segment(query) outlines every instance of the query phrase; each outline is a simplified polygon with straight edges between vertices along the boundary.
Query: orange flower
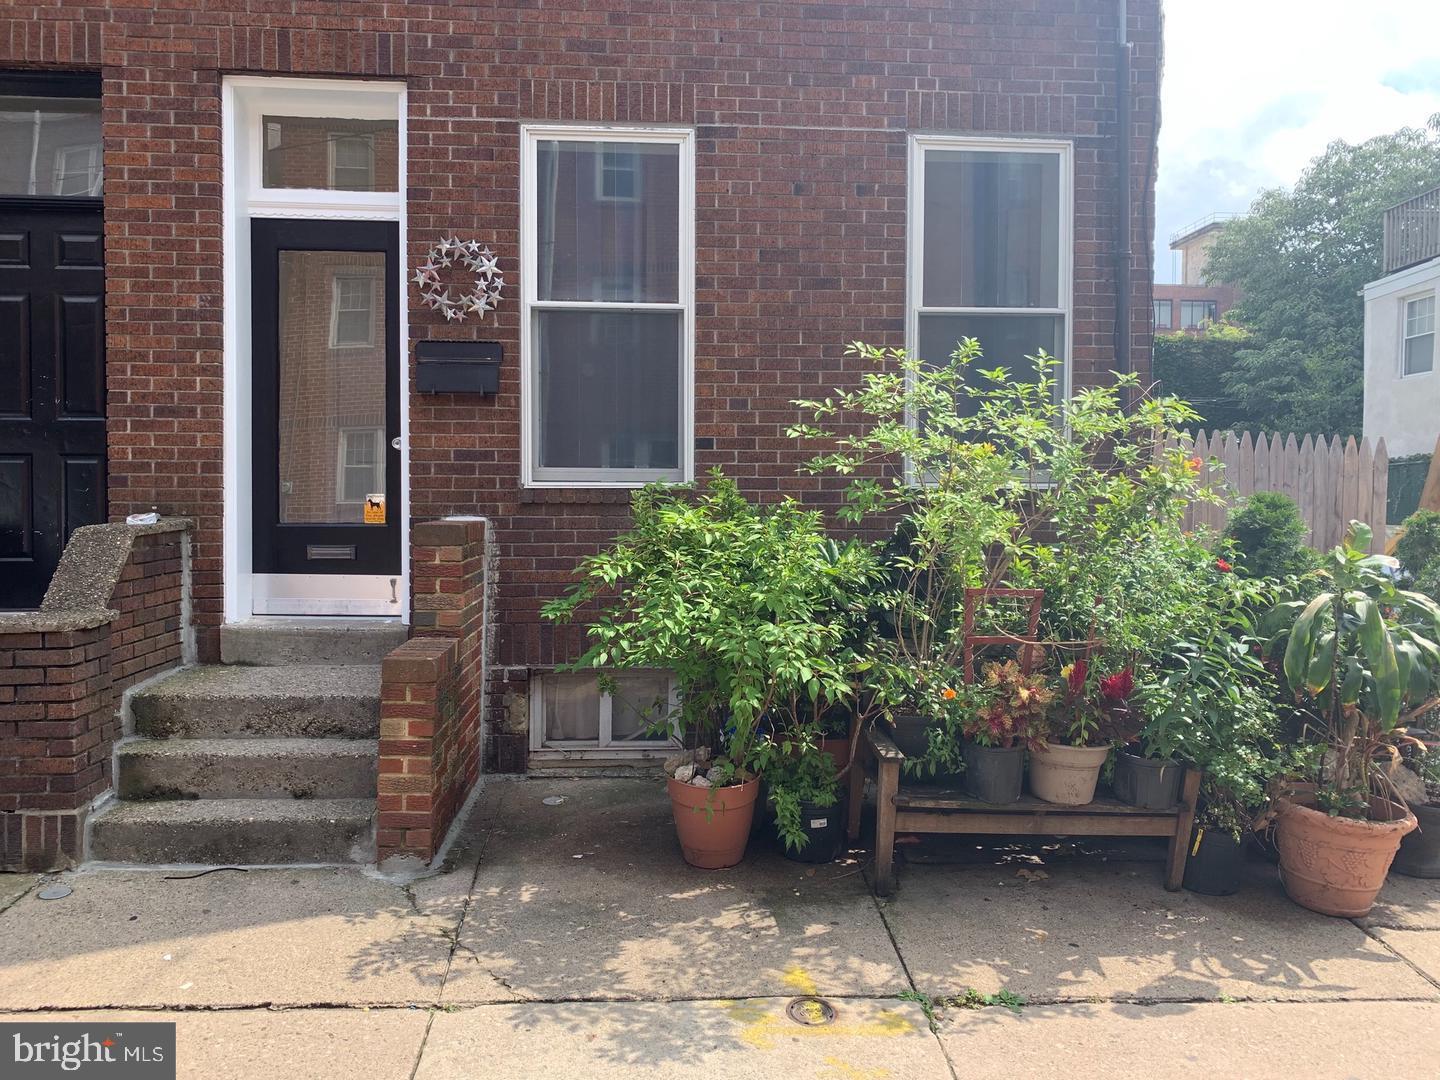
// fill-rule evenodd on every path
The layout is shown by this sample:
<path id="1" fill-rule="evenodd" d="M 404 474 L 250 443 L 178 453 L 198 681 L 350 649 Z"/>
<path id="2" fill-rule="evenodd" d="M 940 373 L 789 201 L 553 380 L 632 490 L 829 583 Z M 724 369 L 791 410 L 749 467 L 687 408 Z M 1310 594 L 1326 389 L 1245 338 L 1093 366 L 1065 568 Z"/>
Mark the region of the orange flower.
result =
<path id="1" fill-rule="evenodd" d="M 947 701 L 955 699 L 958 693 L 952 688 L 947 686 L 942 689 L 941 694 L 942 698 Z"/>
<path id="2" fill-rule="evenodd" d="M 1202 459 L 1197 456 L 1192 456 L 1186 463 L 1187 467 L 1192 471 L 1198 473 L 1201 469 L 1203 465 Z"/>

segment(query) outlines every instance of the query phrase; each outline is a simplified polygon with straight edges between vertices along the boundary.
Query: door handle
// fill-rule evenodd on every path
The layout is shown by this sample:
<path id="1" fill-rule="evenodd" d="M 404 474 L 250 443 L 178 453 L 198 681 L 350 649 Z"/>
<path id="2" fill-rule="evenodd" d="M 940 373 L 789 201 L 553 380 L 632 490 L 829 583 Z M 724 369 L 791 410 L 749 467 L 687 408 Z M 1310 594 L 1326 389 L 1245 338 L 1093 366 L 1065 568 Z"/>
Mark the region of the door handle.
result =
<path id="1" fill-rule="evenodd" d="M 398 450 L 401 449 L 402 443 L 402 439 L 398 436 L 390 439 L 390 446 L 394 449 Z"/>

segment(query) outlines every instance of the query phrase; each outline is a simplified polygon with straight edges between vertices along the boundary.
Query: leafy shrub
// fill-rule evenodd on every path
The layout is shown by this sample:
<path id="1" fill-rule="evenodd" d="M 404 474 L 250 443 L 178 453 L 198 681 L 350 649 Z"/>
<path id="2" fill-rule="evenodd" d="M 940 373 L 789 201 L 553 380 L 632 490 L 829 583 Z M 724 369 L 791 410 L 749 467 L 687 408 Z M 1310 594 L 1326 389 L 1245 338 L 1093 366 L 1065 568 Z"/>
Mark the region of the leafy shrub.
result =
<path id="1" fill-rule="evenodd" d="M 1403 522 L 1404 532 L 1396 543 L 1395 555 L 1408 578 L 1418 590 L 1432 596 L 1440 595 L 1440 513 L 1427 510 L 1418 510 Z"/>
<path id="2" fill-rule="evenodd" d="M 818 714 L 826 703 L 850 696 L 857 637 L 863 633 L 864 599 L 875 580 L 876 563 L 868 546 L 854 541 L 841 545 L 827 536 L 819 512 L 805 510 L 793 499 L 762 507 L 749 503 L 735 484 L 716 471 L 706 487 L 651 485 L 634 494 L 631 530 L 617 537 L 610 548 L 581 560 L 582 581 L 565 596 L 546 605 L 542 613 L 551 620 L 569 621 L 597 602 L 601 610 L 586 631 L 593 644 L 571 668 L 659 668 L 673 671 L 679 691 L 679 716 L 667 720 L 721 752 L 722 777 L 749 778 L 762 718 L 773 709 L 808 700 Z"/>
<path id="3" fill-rule="evenodd" d="M 1281 579 L 1313 570 L 1318 564 L 1318 554 L 1304 545 L 1303 540 L 1307 527 L 1294 500 L 1278 492 L 1264 491 L 1252 494 L 1238 511 L 1231 516 L 1223 537 L 1237 557 L 1237 570 L 1248 577 Z"/>

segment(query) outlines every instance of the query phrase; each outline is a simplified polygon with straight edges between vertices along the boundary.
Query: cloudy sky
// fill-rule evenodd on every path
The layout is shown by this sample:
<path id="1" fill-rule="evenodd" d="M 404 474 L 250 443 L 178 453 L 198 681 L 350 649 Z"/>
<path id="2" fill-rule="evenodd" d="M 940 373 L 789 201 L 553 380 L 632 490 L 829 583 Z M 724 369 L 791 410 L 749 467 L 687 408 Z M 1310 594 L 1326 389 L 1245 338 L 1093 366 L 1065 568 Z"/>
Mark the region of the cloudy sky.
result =
<path id="1" fill-rule="evenodd" d="M 1175 281 L 1168 239 L 1174 232 L 1215 211 L 1244 211 L 1261 188 L 1293 185 L 1306 164 L 1336 138 L 1354 142 L 1404 126 L 1419 126 L 1440 109 L 1440 3 L 1435 0 L 1165 0 L 1165 61 L 1157 186 L 1156 281 Z"/>

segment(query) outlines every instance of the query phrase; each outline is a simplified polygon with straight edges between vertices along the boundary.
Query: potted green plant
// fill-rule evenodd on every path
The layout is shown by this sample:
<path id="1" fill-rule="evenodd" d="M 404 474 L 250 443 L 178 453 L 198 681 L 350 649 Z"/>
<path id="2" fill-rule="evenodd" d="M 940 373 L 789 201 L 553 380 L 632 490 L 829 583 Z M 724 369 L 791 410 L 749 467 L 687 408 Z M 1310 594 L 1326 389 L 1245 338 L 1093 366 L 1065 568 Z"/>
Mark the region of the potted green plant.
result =
<path id="1" fill-rule="evenodd" d="M 1043 744 L 1031 748 L 1029 766 L 1030 791 L 1038 798 L 1059 805 L 1084 805 L 1093 801 L 1098 780 L 1111 749 L 1109 740 L 1101 729 L 1107 698 L 1091 683 L 1089 659 L 1081 657 L 1061 669 L 1062 693 L 1056 708 L 1051 711 Z"/>
<path id="2" fill-rule="evenodd" d="M 705 486 L 650 485 L 633 495 L 631 529 L 617 537 L 609 548 L 581 560 L 579 584 L 544 608 L 545 617 L 560 621 L 587 617 L 590 647 L 571 667 L 605 670 L 630 668 L 669 669 L 673 674 L 680 706 L 660 726 L 702 753 L 679 756 L 668 786 L 684 856 L 691 864 L 712 869 L 733 865 L 743 857 L 758 790 L 755 753 L 764 718 L 777 706 L 844 699 L 851 693 L 857 631 L 877 569 L 870 547 L 855 540 L 841 546 L 827 536 L 820 514 L 790 500 L 754 506 L 717 469 Z"/>
<path id="3" fill-rule="evenodd" d="M 822 400 L 796 401 L 814 420 L 790 428 L 791 437 L 824 441 L 829 447 L 805 464 L 806 472 L 834 474 L 848 480 L 839 516 L 852 524 L 899 521 L 884 555 L 891 581 L 878 600 L 885 632 L 873 636 L 865 680 L 895 727 L 895 739 L 909 759 L 935 758 L 953 744 L 944 715 L 933 707 L 936 695 L 963 665 L 965 653 L 964 597 L 967 589 L 1031 588 L 1073 581 L 1104 542 L 1110 567 L 1134 555 L 1134 537 L 1157 518 L 1176 526 L 1187 502 L 1199 495 L 1198 472 L 1177 447 L 1157 454 L 1156 447 L 1179 442 L 1178 427 L 1199 417 L 1179 400 L 1145 394 L 1134 374 L 1064 396 L 1057 386 L 1058 361 L 1043 354 L 1025 358 L 1025 373 L 1015 377 L 1007 367 L 983 368 L 979 342 L 965 338 L 947 359 L 854 343 L 848 352 L 875 365 L 860 384 Z M 1069 614 L 1092 609 L 1096 591 L 1087 585 L 1071 592 Z M 1057 642 L 1077 635 L 1053 634 Z"/>
<path id="4" fill-rule="evenodd" d="M 1046 717 L 1057 695 L 1044 674 L 1024 672 L 1018 661 L 1012 659 L 984 663 L 978 683 L 958 689 L 949 689 L 951 708 L 958 718 L 962 735 L 963 779 L 966 790 L 975 798 L 994 805 L 1016 802 L 1022 793 L 1026 750 L 1039 744 L 1044 734 Z"/>
<path id="5" fill-rule="evenodd" d="M 1403 748 L 1403 766 L 1409 775 L 1397 785 L 1412 813 L 1416 816 L 1418 827 L 1403 838 L 1393 864 L 1394 871 L 1408 876 L 1424 878 L 1440 878 L 1440 747 L 1410 732 Z"/>
<path id="6" fill-rule="evenodd" d="M 816 863 L 831 862 L 839 853 L 845 837 L 844 800 L 840 772 L 831 753 L 824 749 L 819 726 L 803 725 L 766 736 L 757 744 L 756 762 L 764 776 L 776 832 L 786 856 L 799 862 Z"/>
<path id="7" fill-rule="evenodd" d="M 1282 658 L 1281 673 L 1302 717 L 1306 735 L 1323 750 L 1300 787 L 1288 789 L 1275 803 L 1276 835 L 1285 889 L 1298 904 L 1326 914 L 1355 918 L 1369 912 L 1404 835 L 1416 828 L 1416 816 L 1394 796 L 1393 783 L 1376 759 L 1389 758 L 1402 722 L 1433 707 L 1440 661 L 1440 607 L 1421 593 L 1396 588 L 1394 558 L 1367 553 L 1373 537 L 1368 525 L 1352 521 L 1345 541 L 1327 556 L 1312 594 L 1276 606 L 1272 625 L 1279 627 L 1272 646 Z"/>

